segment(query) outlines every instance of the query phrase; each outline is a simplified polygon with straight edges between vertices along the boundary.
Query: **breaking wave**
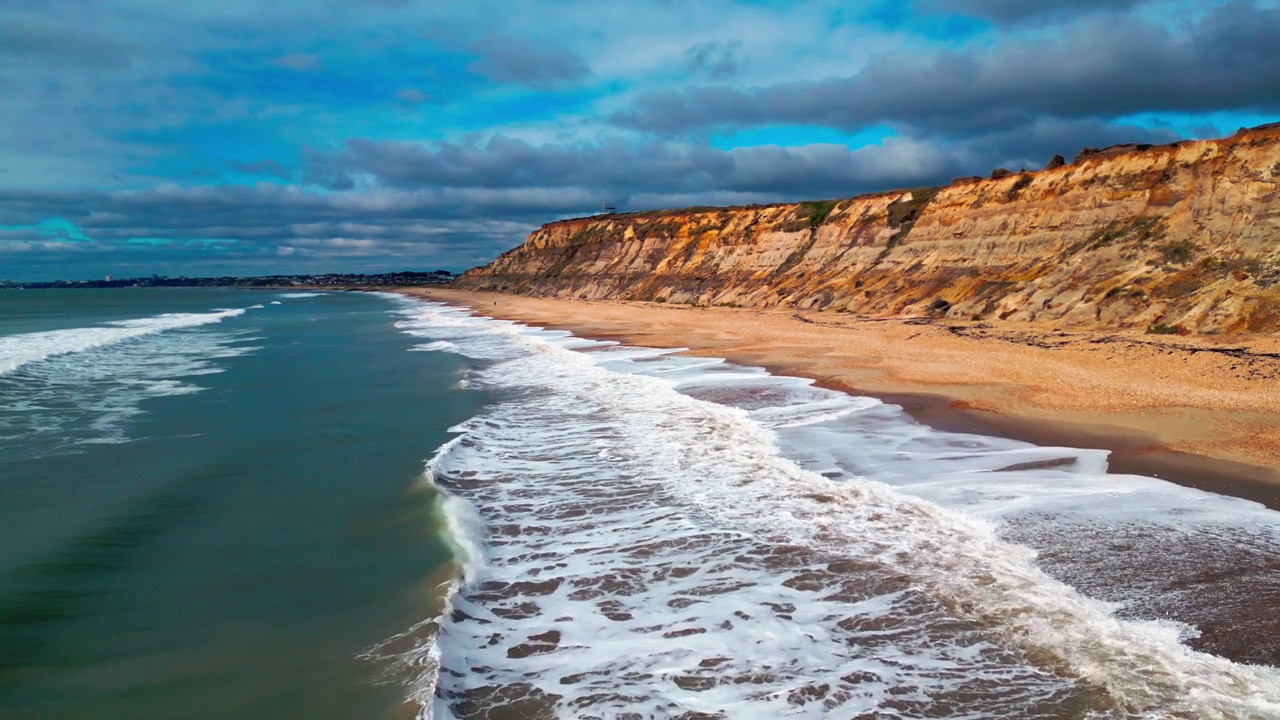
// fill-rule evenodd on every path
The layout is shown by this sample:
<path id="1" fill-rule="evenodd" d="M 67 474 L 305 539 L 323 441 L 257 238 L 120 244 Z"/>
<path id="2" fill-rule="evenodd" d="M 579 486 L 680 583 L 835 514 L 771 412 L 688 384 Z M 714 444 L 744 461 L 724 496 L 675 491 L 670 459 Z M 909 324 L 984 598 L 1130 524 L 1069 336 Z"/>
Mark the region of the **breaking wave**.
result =
<path id="1" fill-rule="evenodd" d="M 0 337 L 0 375 L 8 374 L 25 365 L 56 356 L 84 351 L 121 342 L 133 338 L 166 331 L 215 323 L 244 314 L 245 309 L 227 309 L 204 313 L 174 313 L 105 323 L 97 326 L 20 334 Z"/>
<path id="2" fill-rule="evenodd" d="M 1135 477 L 1107 475 L 1105 454 L 937 431 L 917 424 L 892 405 L 813 387 L 810 382 L 712 360 L 594 341 L 481 317 L 431 303 L 399 299 L 402 331 L 477 361 L 467 383 L 494 391 L 501 400 L 458 430 L 428 465 L 427 480 L 437 486 L 461 567 L 442 608 L 399 654 L 417 670 L 410 692 L 425 718 L 482 717 L 499 708 L 520 717 L 739 717 L 1174 718 L 1263 718 L 1280 716 L 1280 674 L 1272 667 L 1239 664 L 1186 646 L 1197 627 L 1158 611 L 1187 601 L 1176 588 L 1159 586 L 1145 558 L 1157 546 L 1194 549 L 1177 569 L 1188 574 L 1222 561 L 1222 547 L 1257 563 L 1280 550 L 1280 516 L 1254 504 Z M 1108 537 L 1131 533 L 1127 551 L 1107 546 Z"/>

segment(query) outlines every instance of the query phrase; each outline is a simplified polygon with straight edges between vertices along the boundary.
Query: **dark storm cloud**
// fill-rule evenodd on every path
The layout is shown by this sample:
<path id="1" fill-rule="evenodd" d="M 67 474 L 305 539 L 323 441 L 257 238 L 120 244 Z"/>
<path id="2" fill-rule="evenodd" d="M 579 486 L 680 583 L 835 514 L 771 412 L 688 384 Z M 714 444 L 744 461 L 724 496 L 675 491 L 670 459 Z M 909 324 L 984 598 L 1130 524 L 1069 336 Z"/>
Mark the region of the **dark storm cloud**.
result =
<path id="1" fill-rule="evenodd" d="M 567 49 L 556 47 L 543 47 L 523 38 L 504 36 L 492 36 L 474 43 L 471 49 L 480 55 L 479 59 L 467 66 L 469 70 L 494 82 L 524 85 L 536 89 L 545 90 L 582 80 L 590 76 L 590 69 L 583 59 Z"/>
<path id="2" fill-rule="evenodd" d="M 1044 116 L 1063 118 L 1113 118 L 1150 111 L 1203 112 L 1226 109 L 1264 111 L 1280 109 L 1280 75 L 1275 72 L 1274 38 L 1280 33 L 1280 10 L 1242 1 L 1215 8 L 1182 32 L 1135 18 L 1123 23 L 1100 19 L 1074 23 L 1056 37 L 1008 40 L 987 50 L 925 54 L 900 52 L 877 56 L 853 77 L 779 84 L 757 89 L 697 88 L 646 93 L 613 119 L 626 127 L 663 133 L 679 133 L 783 123 L 857 129 L 882 122 L 952 135 L 966 135 L 1017 125 Z"/>

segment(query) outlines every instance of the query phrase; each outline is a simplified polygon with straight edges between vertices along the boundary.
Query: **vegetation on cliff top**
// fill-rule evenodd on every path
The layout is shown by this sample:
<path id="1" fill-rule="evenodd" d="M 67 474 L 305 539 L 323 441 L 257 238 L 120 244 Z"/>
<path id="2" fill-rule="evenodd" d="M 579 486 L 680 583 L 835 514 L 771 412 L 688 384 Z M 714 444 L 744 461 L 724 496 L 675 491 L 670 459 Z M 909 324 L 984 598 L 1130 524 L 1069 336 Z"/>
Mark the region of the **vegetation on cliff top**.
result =
<path id="1" fill-rule="evenodd" d="M 1168 332 L 1252 332 L 1277 329 L 1280 319 L 1280 254 L 1275 245 L 1280 219 L 1280 128 L 1224 140 L 1093 154 L 1083 165 L 1052 169 L 1048 177 L 1024 171 L 993 179 L 848 199 L 748 206 L 736 209 L 702 207 L 604 216 L 544 226 L 522 249 L 468 275 L 463 285 L 596 298 L 663 299 L 669 302 L 820 309 L 878 314 L 1045 321 Z"/>

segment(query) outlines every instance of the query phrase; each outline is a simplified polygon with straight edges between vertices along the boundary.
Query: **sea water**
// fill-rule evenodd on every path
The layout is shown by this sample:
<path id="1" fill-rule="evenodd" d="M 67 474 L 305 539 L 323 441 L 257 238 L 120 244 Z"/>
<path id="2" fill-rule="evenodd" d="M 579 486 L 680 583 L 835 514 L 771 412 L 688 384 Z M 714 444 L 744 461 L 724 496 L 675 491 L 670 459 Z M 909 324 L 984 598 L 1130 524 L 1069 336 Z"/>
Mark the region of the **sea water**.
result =
<path id="1" fill-rule="evenodd" d="M 935 431 L 893 406 L 717 360 L 577 338 L 401 296 L 336 293 L 120 290 L 0 294 L 0 680 L 0 709 L 5 717 L 182 718 L 1275 718 L 1280 716 L 1275 619 L 1280 603 L 1280 515 L 1253 503 L 1106 471 L 1106 453 Z"/>
<path id="2" fill-rule="evenodd" d="M 464 386 L 493 392 L 498 400 L 458 427 L 428 466 L 428 478 L 444 493 L 465 566 L 441 615 L 399 657 L 420 669 L 415 696 L 429 718 L 818 718 L 1280 718 L 1280 671 L 1192 649 L 1202 624 L 1236 640 L 1236 648 L 1272 660 L 1280 549 L 1280 515 L 1256 504 L 1146 478 L 1106 474 L 1106 454 L 937 431 L 914 422 L 897 407 L 816 387 L 807 381 L 666 350 L 628 347 L 481 317 L 440 305 L 401 299 L 402 330 L 424 340 L 421 350 L 459 354 L 473 361 Z"/>
<path id="3" fill-rule="evenodd" d="M 404 717 L 406 698 L 394 667 L 365 658 L 366 650 L 436 610 L 439 586 L 454 574 L 437 495 L 421 482 L 424 460 L 448 437 L 447 428 L 476 414 L 484 393 L 453 390 L 466 364 L 458 356 L 406 352 L 416 343 L 394 327 L 387 300 L 364 294 L 212 290 L 0 291 L 0 717 L 8 719 L 316 719 Z"/>

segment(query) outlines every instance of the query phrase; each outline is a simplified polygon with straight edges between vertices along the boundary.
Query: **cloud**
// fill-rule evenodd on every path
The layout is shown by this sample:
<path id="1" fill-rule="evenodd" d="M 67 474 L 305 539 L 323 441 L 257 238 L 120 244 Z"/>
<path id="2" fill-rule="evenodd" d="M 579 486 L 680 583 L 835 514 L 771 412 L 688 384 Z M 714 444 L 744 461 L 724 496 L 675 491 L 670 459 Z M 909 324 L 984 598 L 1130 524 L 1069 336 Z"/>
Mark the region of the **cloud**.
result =
<path id="1" fill-rule="evenodd" d="M 46 274 L 120 257 L 199 272 L 206 268 L 391 267 L 457 256 L 450 266 L 478 263 L 549 219 L 594 212 L 605 199 L 628 209 L 821 198 L 938 182 L 999 168 L 1039 167 L 1055 152 L 1069 156 L 1086 146 L 1173 139 L 1158 123 L 1206 134 L 1274 119 L 1239 115 L 1280 111 L 1271 40 L 1280 28 L 1273 2 L 1162 0 L 904 0 L 880 15 L 834 0 L 789 3 L 713 0 L 695 4 L 564 0 L 553 15 L 537 0 L 470 0 L 467 4 L 381 0 L 380 6 L 349 0 L 264 5 L 250 0 L 187 3 L 0 0 L 0 222 L 0 274 L 12 275 L 12 257 Z M 50 234 L 48 218 L 67 218 L 84 236 Z"/>
<path id="2" fill-rule="evenodd" d="M 952 13 L 984 19 L 999 23 L 1016 23 L 1053 18 L 1060 18 L 1100 11 L 1119 12 L 1144 4 L 1150 0 L 1073 0 L 1069 3 L 1058 0 L 923 0 L 917 4 L 920 9 L 929 12 Z"/>
<path id="3" fill-rule="evenodd" d="M 266 159 L 253 162 L 244 162 L 230 161 L 226 164 L 235 171 L 251 175 L 264 175 L 286 180 L 291 177 L 291 172 L 276 160 L 270 159 Z"/>
<path id="4" fill-rule="evenodd" d="M 834 145 L 748 147 L 726 150 L 684 143 L 584 143 L 533 145 L 501 137 L 472 145 L 354 141 L 338 156 L 311 155 L 312 164 L 325 164 L 327 173 L 362 175 L 359 189 L 314 191 L 271 183 L 193 187 L 163 185 L 140 191 L 106 192 L 0 191 L 0 224 L 33 229 L 0 235 L 0 261 L 10 278 L 96 275 L 266 273 L 285 266 L 289 271 L 370 270 L 444 267 L 457 270 L 477 264 L 514 245 L 537 226 L 552 219 L 593 213 L 607 200 L 628 210 L 699 205 L 741 204 L 844 196 L 864 191 L 942 183 L 956 176 L 984 173 L 993 166 L 1036 166 L 1055 152 L 1067 153 L 1083 144 L 1103 145 L 1113 140 L 1162 139 L 1132 129 L 1086 121 L 1041 123 L 956 144 L 942 144 L 923 138 L 892 138 L 879 145 L 855 149 Z M 53 217 L 71 223 L 55 237 L 35 226 Z"/>
<path id="5" fill-rule="evenodd" d="M 275 58 L 271 60 L 271 64 L 276 67 L 285 68 L 297 72 L 309 72 L 317 70 L 322 66 L 322 62 L 321 58 L 313 54 L 287 54 Z"/>
<path id="6" fill-rule="evenodd" d="M 1280 76 L 1273 71 L 1273 39 L 1280 31 L 1280 11 L 1239 0 L 1211 10 L 1180 32 L 1137 18 L 1121 24 L 1109 19 L 1089 19 L 1070 25 L 1058 36 L 1033 38 L 1011 37 L 995 45 L 966 52 L 951 50 L 928 53 L 896 52 L 875 56 L 854 76 L 815 81 L 783 83 L 756 89 L 706 87 L 648 92 L 613 117 L 618 124 L 639 130 L 662 133 L 703 132 L 780 123 L 803 124 L 853 130 L 876 124 L 896 124 L 950 134 L 981 132 L 1022 123 L 1044 116 L 1068 119 L 1113 118 L 1151 111 L 1197 112 L 1224 110 L 1280 111 Z"/>
<path id="7" fill-rule="evenodd" d="M 93 276 L 116 267 L 120 272 L 186 274 L 270 272 L 280 258 L 287 258 L 291 270 L 311 271 L 445 267 L 461 269 L 504 250 L 536 226 L 534 221 L 500 217 L 499 206 L 516 215 L 524 208 L 583 203 L 582 198 L 554 198 L 545 191 L 474 192 L 381 190 L 361 193 L 318 193 L 278 184 L 189 188 L 167 185 L 145 190 L 113 193 L 0 191 L 0 223 L 23 226 L 27 229 L 0 230 L 0 263 L 8 278 Z M 71 222 L 82 241 L 53 236 L 35 224 L 51 216 Z"/>
<path id="8" fill-rule="evenodd" d="M 0 55 L 55 66 L 68 66 L 94 70 L 119 70 L 129 67 L 131 63 L 130 55 L 121 44 L 104 38 L 65 27 L 19 22 L 0 23 Z"/>
<path id="9" fill-rule="evenodd" d="M 943 183 L 959 175 L 984 174 L 994 167 L 1038 167 L 1054 153 L 1070 154 L 1084 145 L 1105 145 L 1117 140 L 1168 140 L 1166 133 L 1097 122 L 1041 120 L 1030 125 L 958 142 L 941 143 L 926 137 L 902 137 L 855 149 L 829 143 L 797 147 L 759 146 L 726 150 L 683 142 L 615 140 L 536 144 L 499 136 L 476 143 L 414 143 L 354 140 L 336 155 L 308 154 L 309 172 L 342 182 L 320 191 L 276 183 L 191 187 L 163 184 L 145 190 L 106 192 L 0 190 L 0 225 L 27 229 L 0 232 L 0 261 L 8 274 L 67 273 L 82 267 L 87 275 L 100 274 L 126 256 L 138 271 L 195 274 L 222 272 L 268 272 L 286 261 L 290 269 L 384 269 L 439 266 L 458 269 L 482 262 L 517 243 L 535 227 L 552 219 L 594 213 L 606 200 L 628 210 L 713 204 L 739 204 L 847 196 L 862 192 Z M 270 160 L 240 166 L 271 170 Z M 50 232 L 49 218 L 59 218 L 58 232 Z"/>
<path id="10" fill-rule="evenodd" d="M 587 142 L 534 143 L 499 135 L 482 141 L 421 143 L 352 139 L 339 153 L 307 155 L 307 181 L 341 191 L 359 186 L 417 190 L 436 188 L 491 190 L 573 188 L 583 197 L 621 200 L 644 194 L 650 196 L 753 192 L 765 200 L 842 196 L 891 188 L 941 183 L 962 175 L 985 174 L 996 166 L 1038 168 L 1054 154 L 1072 155 L 1085 146 L 1102 146 L 1124 142 L 1164 142 L 1178 139 L 1170 132 L 1100 121 L 1040 119 L 1014 127 L 947 142 L 921 134 L 890 138 L 879 144 L 856 148 L 833 144 L 812 144 L 798 147 L 756 146 L 721 149 L 698 143 L 653 140 L 636 142 L 618 138 Z M 575 208 L 589 211 L 592 202 Z"/>
<path id="11" fill-rule="evenodd" d="M 1069 158 L 1085 147 L 1097 148 L 1126 143 L 1164 144 L 1183 138 L 1166 128 L 1153 128 L 1089 119 L 1061 120 L 1049 118 L 1040 118 L 1021 125 L 1000 129 L 949 143 L 958 164 L 965 168 L 965 175 L 985 175 L 989 169 L 1000 167 L 1007 169 L 1039 169 L 1054 155 L 1059 154 Z"/>
<path id="12" fill-rule="evenodd" d="M 743 48 L 743 43 L 739 41 L 725 42 L 712 41 L 699 43 L 692 46 L 685 52 L 686 66 L 691 74 L 705 76 L 717 80 L 725 80 L 738 74 L 742 61 L 739 56 Z"/>
<path id="13" fill-rule="evenodd" d="M 490 36 L 474 43 L 470 48 L 481 57 L 467 66 L 470 71 L 496 82 L 522 85 L 541 90 L 549 90 L 586 79 L 591 75 L 590 68 L 580 56 L 566 49 L 558 47 L 541 47 L 526 39 L 506 36 Z"/>

